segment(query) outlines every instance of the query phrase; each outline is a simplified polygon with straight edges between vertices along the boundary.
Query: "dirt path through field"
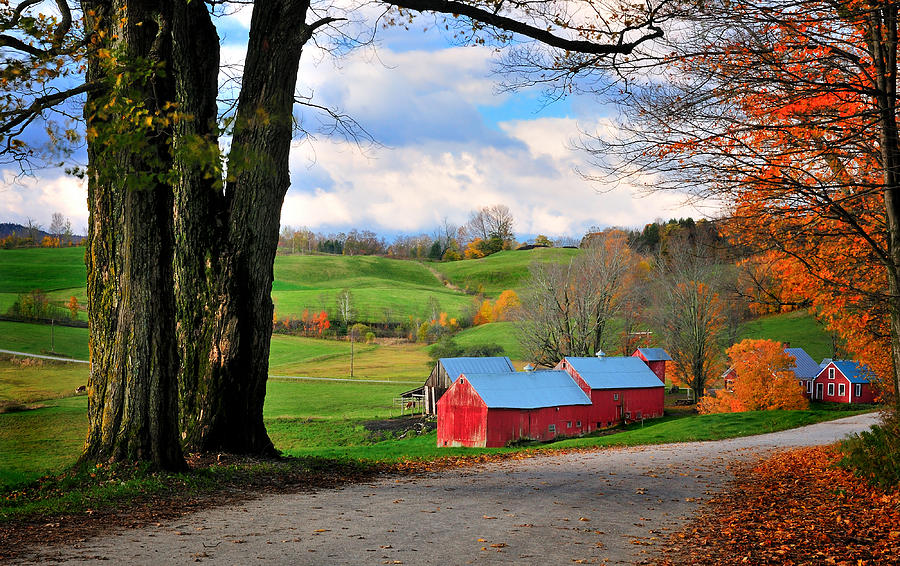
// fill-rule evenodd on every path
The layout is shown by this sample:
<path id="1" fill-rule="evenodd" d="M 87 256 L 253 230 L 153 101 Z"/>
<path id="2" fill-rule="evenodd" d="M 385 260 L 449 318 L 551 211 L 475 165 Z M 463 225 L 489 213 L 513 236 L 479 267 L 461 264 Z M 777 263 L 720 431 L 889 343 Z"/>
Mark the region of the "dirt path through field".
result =
<path id="1" fill-rule="evenodd" d="M 36 563 L 65 562 L 116 564 L 244 564 L 263 561 L 268 564 L 414 564 L 418 565 L 511 564 L 636 563 L 653 554 L 655 545 L 689 519 L 702 500 L 727 486 L 729 462 L 753 460 L 780 448 L 830 443 L 871 426 L 878 416 L 869 414 L 777 433 L 722 441 L 601 450 L 510 461 L 413 478 L 392 479 L 311 493 L 269 495 L 234 506 L 205 510 L 156 527 L 123 532 L 79 543 L 76 547 L 45 549 L 31 559 Z"/>

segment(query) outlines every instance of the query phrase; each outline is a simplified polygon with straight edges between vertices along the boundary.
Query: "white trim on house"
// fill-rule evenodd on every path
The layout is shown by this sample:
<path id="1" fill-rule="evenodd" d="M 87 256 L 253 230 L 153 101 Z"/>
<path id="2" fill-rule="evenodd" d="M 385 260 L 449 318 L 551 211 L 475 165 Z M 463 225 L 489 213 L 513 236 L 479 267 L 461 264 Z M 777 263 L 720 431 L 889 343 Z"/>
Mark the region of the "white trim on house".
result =
<path id="1" fill-rule="evenodd" d="M 834 383 L 828 383 L 827 391 L 827 395 L 833 397 L 834 395 Z"/>
<path id="2" fill-rule="evenodd" d="M 833 367 L 829 367 L 828 370 L 828 379 L 835 379 L 835 368 Z"/>
<path id="3" fill-rule="evenodd" d="M 862 384 L 858 383 L 857 383 L 855 384 L 854 385 L 854 389 L 855 397 L 858 397 L 857 398 L 862 396 Z"/>
<path id="4" fill-rule="evenodd" d="M 846 392 L 846 387 L 844 383 L 840 383 L 838 386 L 838 396 L 841 397 L 845 396 Z"/>

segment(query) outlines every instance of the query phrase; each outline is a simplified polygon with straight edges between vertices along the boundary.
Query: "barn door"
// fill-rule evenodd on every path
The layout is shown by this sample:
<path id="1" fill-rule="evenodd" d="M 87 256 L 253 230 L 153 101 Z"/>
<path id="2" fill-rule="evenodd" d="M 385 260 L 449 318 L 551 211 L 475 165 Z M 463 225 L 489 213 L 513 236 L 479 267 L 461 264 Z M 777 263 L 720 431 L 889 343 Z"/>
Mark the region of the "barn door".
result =
<path id="1" fill-rule="evenodd" d="M 815 386 L 815 395 L 814 399 L 817 400 L 822 400 L 823 396 L 823 383 L 816 383 Z"/>

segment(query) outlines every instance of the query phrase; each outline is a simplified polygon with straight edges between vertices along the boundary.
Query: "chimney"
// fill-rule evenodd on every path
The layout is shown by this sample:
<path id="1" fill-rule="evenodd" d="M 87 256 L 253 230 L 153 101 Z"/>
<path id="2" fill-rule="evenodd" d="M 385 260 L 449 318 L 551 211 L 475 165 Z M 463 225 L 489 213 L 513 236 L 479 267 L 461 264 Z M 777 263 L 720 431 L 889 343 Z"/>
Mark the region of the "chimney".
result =
<path id="1" fill-rule="evenodd" d="M 600 348 L 595 354 L 596 357 L 601 358 L 605 357 L 605 353 Z"/>
<path id="2" fill-rule="evenodd" d="M 531 372 L 535 370 L 535 367 L 531 364 L 530 363 L 525 366 L 524 365 L 523 371 L 527 372 Z"/>

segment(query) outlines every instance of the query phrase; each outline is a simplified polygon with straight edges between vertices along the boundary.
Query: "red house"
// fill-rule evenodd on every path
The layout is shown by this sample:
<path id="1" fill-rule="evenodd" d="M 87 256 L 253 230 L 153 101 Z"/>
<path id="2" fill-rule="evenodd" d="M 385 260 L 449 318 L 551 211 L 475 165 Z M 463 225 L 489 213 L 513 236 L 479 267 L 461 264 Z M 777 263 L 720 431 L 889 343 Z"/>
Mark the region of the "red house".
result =
<path id="1" fill-rule="evenodd" d="M 639 348 L 631 355 L 644 361 L 654 374 L 665 384 L 665 373 L 666 361 L 672 361 L 672 359 L 663 348 Z"/>
<path id="2" fill-rule="evenodd" d="M 841 403 L 873 403 L 875 399 L 875 392 L 869 378 L 871 373 L 868 367 L 853 361 L 841 360 L 825 360 L 818 374 L 814 380 L 808 383 L 808 393 L 813 400 Z"/>
<path id="3" fill-rule="evenodd" d="M 591 400 L 565 371 L 550 371 L 480 374 L 461 374 L 437 402 L 437 446 L 501 447 L 520 439 L 551 440 L 559 435 L 568 436 L 586 433 Z"/>
<path id="4" fill-rule="evenodd" d="M 631 421 L 662 416 L 664 411 L 664 383 L 640 357 L 566 357 L 557 364 L 556 368 L 567 372 L 590 398 L 592 403 L 587 430 L 609 427 L 622 421 Z"/>

